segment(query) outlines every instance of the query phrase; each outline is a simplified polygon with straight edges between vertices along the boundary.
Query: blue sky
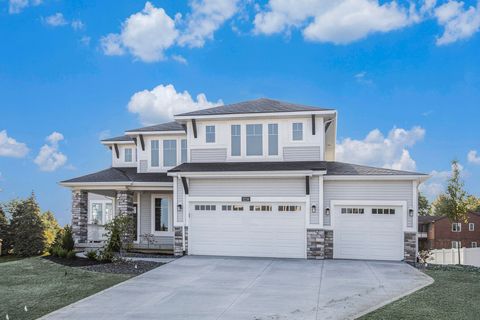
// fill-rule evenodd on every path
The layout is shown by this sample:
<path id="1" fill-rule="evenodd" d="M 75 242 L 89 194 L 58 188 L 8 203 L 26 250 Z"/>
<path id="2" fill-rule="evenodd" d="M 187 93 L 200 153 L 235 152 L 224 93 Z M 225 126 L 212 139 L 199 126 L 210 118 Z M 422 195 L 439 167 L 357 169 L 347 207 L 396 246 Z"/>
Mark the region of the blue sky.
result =
<path id="1" fill-rule="evenodd" d="M 460 160 L 468 192 L 480 195 L 480 145 L 478 122 L 480 118 L 480 6 L 477 1 L 400 2 L 364 0 L 318 1 L 308 2 L 300 0 L 292 8 L 288 1 L 277 0 L 261 1 L 209 0 L 189 2 L 177 1 L 126 1 L 5 0 L 0 2 L 0 98 L 0 201 L 26 196 L 34 190 L 43 210 L 52 210 L 63 225 L 70 220 L 70 191 L 58 185 L 58 181 L 106 168 L 110 165 L 109 152 L 99 142 L 100 138 L 122 134 L 125 129 L 167 120 L 171 114 L 180 110 L 265 97 L 324 107 L 336 108 L 339 113 L 337 158 L 344 161 L 432 173 L 433 177 L 423 190 L 432 198 L 443 187 L 453 158 Z"/>

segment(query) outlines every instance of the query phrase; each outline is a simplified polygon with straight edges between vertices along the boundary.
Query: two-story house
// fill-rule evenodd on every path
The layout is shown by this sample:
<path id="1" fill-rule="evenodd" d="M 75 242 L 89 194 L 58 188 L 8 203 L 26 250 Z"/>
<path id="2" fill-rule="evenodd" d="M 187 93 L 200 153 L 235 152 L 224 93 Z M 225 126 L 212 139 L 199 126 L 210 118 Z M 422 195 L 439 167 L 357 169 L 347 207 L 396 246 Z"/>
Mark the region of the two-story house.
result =
<path id="1" fill-rule="evenodd" d="M 447 249 L 463 247 L 472 248 L 476 248 L 480 243 L 480 213 L 468 213 L 468 217 L 467 222 L 456 223 L 451 221 L 445 216 L 419 216 L 418 221 L 418 245 L 420 250 L 431 249 Z"/>
<path id="2" fill-rule="evenodd" d="M 173 122 L 126 131 L 124 136 L 101 141 L 112 150 L 112 168 L 60 183 L 72 189 L 72 223 L 77 246 L 91 246 L 102 241 L 102 225 L 118 214 L 131 214 L 136 222 L 136 246 L 142 248 L 153 247 L 173 250 L 175 254 L 242 256 L 256 257 L 370 259 L 415 261 L 417 247 L 417 186 L 429 176 L 418 173 L 370 167 L 334 161 L 337 124 L 337 112 L 332 109 L 325 109 L 266 99 L 254 100 L 176 115 Z"/>

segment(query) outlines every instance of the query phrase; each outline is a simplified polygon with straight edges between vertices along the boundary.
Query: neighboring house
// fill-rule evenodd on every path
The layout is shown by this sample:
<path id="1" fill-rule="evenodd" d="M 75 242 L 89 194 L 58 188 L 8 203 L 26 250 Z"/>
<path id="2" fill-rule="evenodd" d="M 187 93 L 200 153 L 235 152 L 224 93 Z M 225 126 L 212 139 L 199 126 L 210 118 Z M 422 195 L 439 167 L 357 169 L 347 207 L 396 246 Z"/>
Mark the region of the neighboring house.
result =
<path id="1" fill-rule="evenodd" d="M 453 223 L 445 216 L 418 216 L 418 246 L 420 250 L 427 249 L 448 249 L 461 247 L 474 248 L 480 245 L 480 213 L 468 213 L 468 223 Z"/>
<path id="2" fill-rule="evenodd" d="M 101 236 L 102 225 L 118 214 L 131 214 L 136 222 L 136 247 L 151 247 L 173 250 L 178 257 L 183 254 L 324 259 L 329 258 L 396 260 L 415 261 L 417 238 L 417 185 L 429 177 L 425 174 L 364 166 L 334 161 L 337 124 L 337 111 L 265 99 L 259 99 L 176 115 L 173 122 L 126 131 L 124 136 L 101 141 L 112 150 L 112 168 L 62 182 L 63 186 L 70 187 L 73 193 L 72 212 L 73 229 L 77 246 L 91 246 L 102 241 Z"/>

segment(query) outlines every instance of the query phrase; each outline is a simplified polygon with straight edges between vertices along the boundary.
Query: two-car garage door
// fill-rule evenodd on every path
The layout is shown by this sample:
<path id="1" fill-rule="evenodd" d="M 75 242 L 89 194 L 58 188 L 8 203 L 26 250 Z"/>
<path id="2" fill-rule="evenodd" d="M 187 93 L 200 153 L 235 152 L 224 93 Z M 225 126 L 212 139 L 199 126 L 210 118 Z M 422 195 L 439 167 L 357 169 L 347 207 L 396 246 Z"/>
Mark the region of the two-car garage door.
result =
<path id="1" fill-rule="evenodd" d="M 297 258 L 305 258 L 306 237 L 305 232 L 305 203 L 256 203 L 242 202 L 238 203 L 218 202 L 195 202 L 190 204 L 189 253 L 195 255 L 206 255 Z"/>

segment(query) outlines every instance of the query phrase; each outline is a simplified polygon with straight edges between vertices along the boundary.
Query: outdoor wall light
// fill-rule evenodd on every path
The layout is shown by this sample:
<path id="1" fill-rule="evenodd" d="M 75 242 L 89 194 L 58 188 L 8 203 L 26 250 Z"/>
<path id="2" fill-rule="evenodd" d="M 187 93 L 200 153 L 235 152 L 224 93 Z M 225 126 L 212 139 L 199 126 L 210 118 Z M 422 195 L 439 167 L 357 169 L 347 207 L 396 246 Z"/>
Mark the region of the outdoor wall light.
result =
<path id="1" fill-rule="evenodd" d="M 183 205 L 179 204 L 177 206 L 178 211 L 182 211 L 182 206 Z"/>
<path id="2" fill-rule="evenodd" d="M 328 215 L 330 215 L 330 208 L 326 208 L 325 210 L 325 214 Z"/>
<path id="3" fill-rule="evenodd" d="M 414 213 L 414 210 L 413 209 L 409 209 L 409 216 L 412 217 L 413 217 Z"/>
<path id="4" fill-rule="evenodd" d="M 314 205 L 312 205 L 311 210 L 312 213 L 316 213 L 316 206 Z"/>

